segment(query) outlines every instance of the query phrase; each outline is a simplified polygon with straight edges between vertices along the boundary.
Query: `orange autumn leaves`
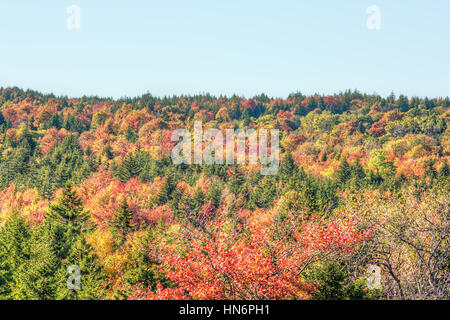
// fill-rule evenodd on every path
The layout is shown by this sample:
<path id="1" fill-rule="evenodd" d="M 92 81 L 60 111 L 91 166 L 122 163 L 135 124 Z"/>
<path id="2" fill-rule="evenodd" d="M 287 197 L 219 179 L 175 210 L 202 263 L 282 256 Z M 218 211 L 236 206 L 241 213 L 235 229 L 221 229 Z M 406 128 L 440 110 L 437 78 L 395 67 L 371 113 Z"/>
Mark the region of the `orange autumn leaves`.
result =
<path id="1" fill-rule="evenodd" d="M 177 235 L 181 237 L 180 244 L 187 245 L 187 249 L 183 250 L 179 245 L 170 245 L 161 249 L 161 271 L 178 286 L 164 289 L 160 284 L 155 293 L 147 288 L 137 287 L 135 292 L 131 295 L 131 299 L 305 299 L 315 290 L 315 283 L 306 281 L 302 273 L 314 263 L 331 256 L 351 252 L 355 246 L 369 235 L 369 231 L 361 232 L 356 230 L 356 221 L 352 219 L 333 219 L 329 222 L 313 217 L 307 221 L 293 216 L 280 218 L 279 214 L 273 213 L 268 221 L 256 212 L 236 223 L 236 217 L 227 217 L 223 214 L 212 223 L 207 224 L 203 231 L 185 224 Z"/>
<path id="2" fill-rule="evenodd" d="M 138 226 L 143 225 L 155 225 L 161 221 L 167 224 L 173 223 L 174 219 L 171 210 L 167 205 L 161 206 L 156 205 L 156 197 L 160 190 L 163 182 L 162 178 L 156 178 L 154 182 L 142 183 L 136 178 L 132 178 L 125 183 L 120 182 L 120 180 L 113 177 L 110 172 L 98 172 L 88 179 L 80 187 L 80 194 L 85 204 L 85 208 L 90 211 L 92 220 L 102 229 L 108 228 L 122 201 L 125 197 L 134 217 L 132 222 Z"/>
<path id="3" fill-rule="evenodd" d="M 49 201 L 41 199 L 36 189 L 31 189 L 23 190 L 23 188 L 18 188 L 16 191 L 16 185 L 12 184 L 0 193 L 0 221 L 5 222 L 9 216 L 15 213 L 18 213 L 24 216 L 29 223 L 33 225 L 37 223 L 41 223 L 44 219 L 45 215 L 45 211 L 49 205 Z"/>

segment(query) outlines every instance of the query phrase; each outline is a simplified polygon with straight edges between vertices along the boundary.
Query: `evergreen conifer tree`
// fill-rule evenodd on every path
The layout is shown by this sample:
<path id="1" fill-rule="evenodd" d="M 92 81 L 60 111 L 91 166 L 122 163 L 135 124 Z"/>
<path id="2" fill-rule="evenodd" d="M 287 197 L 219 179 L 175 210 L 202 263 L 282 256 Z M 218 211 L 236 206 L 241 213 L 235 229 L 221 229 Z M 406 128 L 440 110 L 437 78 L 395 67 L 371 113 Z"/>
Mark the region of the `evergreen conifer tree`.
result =
<path id="1" fill-rule="evenodd" d="M 68 227 L 77 233 L 80 233 L 82 228 L 88 217 L 88 212 L 84 210 L 81 199 L 76 193 L 71 182 L 67 182 L 62 191 L 62 195 L 55 204 L 51 204 L 47 214 L 48 218 Z"/>
<path id="2" fill-rule="evenodd" d="M 70 253 L 67 259 L 64 260 L 58 273 L 58 288 L 56 294 L 56 299 L 73 300 L 96 300 L 104 298 L 105 294 L 105 288 L 103 284 L 104 277 L 103 268 L 99 263 L 97 255 L 93 251 L 92 247 L 87 243 L 85 238 L 81 237 L 75 244 Z M 75 266 L 79 268 L 80 272 L 80 289 L 70 288 L 67 285 L 67 280 L 70 275 L 68 272 L 68 266 Z"/>
<path id="3" fill-rule="evenodd" d="M 51 230 L 47 225 L 43 225 L 34 230 L 26 248 L 27 260 L 22 264 L 19 267 L 13 278 L 14 285 L 10 296 L 14 299 L 39 300 L 51 300 L 55 299 L 58 285 L 57 272 L 60 265 L 60 260 L 57 255 L 58 253 L 53 246 L 55 243 L 54 233 L 55 229 Z"/>
<path id="4" fill-rule="evenodd" d="M 138 162 L 136 158 L 132 153 L 128 153 L 125 157 L 122 162 L 119 166 L 117 170 L 117 175 L 121 181 L 122 182 L 124 183 L 130 179 L 139 176 L 142 170 L 142 168 Z"/>
<path id="5" fill-rule="evenodd" d="M 241 192 L 242 187 L 245 180 L 243 174 L 236 168 L 234 168 L 232 173 L 231 178 L 229 183 L 230 187 L 230 191 L 236 195 L 239 195 Z"/>
<path id="6" fill-rule="evenodd" d="M 132 223 L 133 217 L 133 213 L 130 209 L 128 204 L 125 198 L 124 198 L 112 222 L 111 223 L 111 227 L 113 231 L 120 237 L 120 244 L 124 243 L 128 234 L 133 230 L 134 226 Z"/>
<path id="7" fill-rule="evenodd" d="M 294 163 L 292 156 L 292 154 L 288 152 L 283 158 L 283 159 L 280 166 L 279 172 L 279 176 L 280 176 L 282 181 L 285 182 L 289 181 L 289 180 L 294 174 L 297 169 L 297 168 Z"/>
<path id="8" fill-rule="evenodd" d="M 8 219 L 5 224 L 0 230 L 0 299 L 9 299 L 12 291 L 14 282 L 12 281 L 19 271 L 19 268 L 28 260 L 27 249 L 28 243 L 30 236 L 30 231 L 25 219 L 16 212 L 14 212 Z"/>
<path id="9" fill-rule="evenodd" d="M 172 172 L 169 172 L 165 180 L 162 185 L 160 193 L 158 194 L 157 201 L 159 205 L 163 205 L 164 204 L 171 199 L 172 192 L 175 190 L 175 186 L 176 186 Z"/>
<path id="10" fill-rule="evenodd" d="M 342 157 L 341 161 L 338 168 L 336 172 L 336 178 L 338 183 L 343 187 L 345 186 L 347 181 L 351 178 L 351 172 L 349 163 L 347 161 L 346 157 Z"/>

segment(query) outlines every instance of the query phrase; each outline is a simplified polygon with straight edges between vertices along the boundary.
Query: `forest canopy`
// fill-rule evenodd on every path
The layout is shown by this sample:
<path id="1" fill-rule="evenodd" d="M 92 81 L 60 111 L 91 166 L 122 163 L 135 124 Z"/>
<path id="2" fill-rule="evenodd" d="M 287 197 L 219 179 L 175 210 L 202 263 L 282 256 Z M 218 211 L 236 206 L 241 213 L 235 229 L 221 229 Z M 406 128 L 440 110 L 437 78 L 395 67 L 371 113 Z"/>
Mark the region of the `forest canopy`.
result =
<path id="1" fill-rule="evenodd" d="M 139 97 L 117 99 L 93 97 L 69 98 L 14 88 L 0 88 L 0 299 L 449 299 L 449 216 L 450 99 L 368 95 L 353 90 L 333 95 L 305 95 L 295 92 L 284 99 L 260 95 L 251 98 L 201 95 L 156 98 L 148 93 Z M 170 139 L 172 131 L 179 128 L 191 129 L 195 121 L 202 121 L 204 128 L 231 129 L 280 129 L 280 167 L 276 175 L 261 176 L 258 165 L 194 164 L 174 164 L 169 156 L 174 144 Z M 367 268 L 374 265 L 381 269 L 381 285 L 375 289 L 367 286 Z M 79 289 L 67 287 L 67 267 L 78 266 L 81 276 Z"/>

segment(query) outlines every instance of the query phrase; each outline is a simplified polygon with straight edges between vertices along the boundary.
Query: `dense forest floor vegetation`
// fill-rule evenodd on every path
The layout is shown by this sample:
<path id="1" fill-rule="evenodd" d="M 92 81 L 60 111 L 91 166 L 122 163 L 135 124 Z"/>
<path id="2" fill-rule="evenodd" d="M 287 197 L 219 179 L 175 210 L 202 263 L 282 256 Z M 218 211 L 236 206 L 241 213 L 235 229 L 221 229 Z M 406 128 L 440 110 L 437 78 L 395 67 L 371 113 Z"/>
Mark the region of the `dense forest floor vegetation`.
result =
<path id="1" fill-rule="evenodd" d="M 286 99 L 272 99 L 262 95 L 250 99 L 204 95 L 156 98 L 148 94 L 141 97 L 115 100 L 95 97 L 66 98 L 13 88 L 1 88 L 0 97 L 0 299 L 448 299 L 450 283 L 449 234 L 449 155 L 449 98 L 437 99 L 368 95 L 350 91 L 332 96 L 292 94 Z M 281 165 L 277 175 L 260 176 L 259 165 L 174 165 L 171 160 L 171 131 L 180 128 L 191 129 L 195 120 L 201 120 L 205 128 L 275 128 L 280 130 Z M 380 269 L 380 287 L 367 286 L 368 271 Z M 68 274 L 69 266 L 76 266 L 81 273 Z M 79 278 L 79 289 L 67 284 L 77 284 Z"/>

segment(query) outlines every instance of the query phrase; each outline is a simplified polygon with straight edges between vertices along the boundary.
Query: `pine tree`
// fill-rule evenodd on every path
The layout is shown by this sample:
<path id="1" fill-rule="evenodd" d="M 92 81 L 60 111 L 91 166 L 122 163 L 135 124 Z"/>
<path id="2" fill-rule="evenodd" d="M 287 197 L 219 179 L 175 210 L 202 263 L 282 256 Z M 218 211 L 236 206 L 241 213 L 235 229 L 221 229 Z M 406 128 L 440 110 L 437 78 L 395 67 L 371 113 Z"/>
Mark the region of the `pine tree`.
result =
<path id="1" fill-rule="evenodd" d="M 318 210 L 319 208 L 316 200 L 316 196 L 317 188 L 313 182 L 308 179 L 306 184 L 301 191 L 299 195 L 300 196 L 299 201 L 300 205 L 305 208 L 307 208 L 313 212 Z"/>
<path id="2" fill-rule="evenodd" d="M 42 183 L 38 189 L 40 194 L 43 198 L 50 199 L 53 195 L 56 188 L 55 189 L 54 177 L 53 175 L 48 168 L 43 168 L 39 174 L 41 175 L 41 179 Z"/>
<path id="3" fill-rule="evenodd" d="M 78 138 L 74 135 L 69 135 L 64 138 L 63 143 L 59 145 L 46 154 L 44 158 L 39 163 L 37 167 L 38 169 L 37 179 L 30 184 L 35 187 L 43 194 L 43 187 L 46 177 L 46 171 L 52 173 L 52 183 L 55 188 L 63 187 L 66 182 L 76 176 L 84 164 L 83 156 L 83 152 L 78 142 Z"/>
<path id="4" fill-rule="evenodd" d="M 138 177 L 142 170 L 142 168 L 136 158 L 132 153 L 128 153 L 125 157 L 120 165 L 117 170 L 117 175 L 123 184 L 124 183 L 134 177 Z"/>
<path id="5" fill-rule="evenodd" d="M 249 124 L 250 120 L 250 115 L 247 108 L 243 108 L 243 110 L 240 116 L 240 119 L 244 120 L 243 121 L 243 125 L 246 126 Z"/>
<path id="6" fill-rule="evenodd" d="M 60 260 L 57 256 L 57 251 L 52 247 L 55 243 L 54 229 L 48 228 L 48 224 L 39 227 L 33 231 L 31 238 L 26 249 L 26 253 L 28 258 L 18 269 L 13 278 L 14 285 L 12 289 L 11 297 L 14 299 L 41 300 L 51 300 L 55 299 L 56 290 L 59 284 L 56 277 L 57 271 L 60 266 Z"/>
<path id="7" fill-rule="evenodd" d="M 356 158 L 356 160 L 352 167 L 352 175 L 359 179 L 364 179 L 366 175 L 365 174 L 364 170 L 360 162 L 359 158 Z"/>
<path id="8" fill-rule="evenodd" d="M 216 182 L 214 182 L 209 189 L 206 198 L 207 201 L 211 200 L 215 207 L 218 208 L 220 204 L 222 194 L 222 190 L 218 183 Z"/>
<path id="9" fill-rule="evenodd" d="M 317 290 L 313 295 L 314 299 L 325 300 L 339 300 L 344 299 L 346 294 L 345 290 L 345 286 L 348 280 L 348 276 L 345 271 L 336 264 L 329 264 L 315 272 L 317 273 L 316 277 L 321 280 Z"/>
<path id="10" fill-rule="evenodd" d="M 307 177 L 308 179 L 306 172 L 305 172 L 303 167 L 298 168 L 289 180 L 287 185 L 286 188 L 288 189 L 292 189 L 298 192 L 302 192 L 301 191 L 304 187 L 306 183 Z"/>
<path id="11" fill-rule="evenodd" d="M 445 159 L 443 163 L 439 168 L 437 174 L 437 180 L 434 186 L 435 189 L 440 190 L 448 190 L 450 185 L 450 168 L 448 165 L 446 160 Z"/>
<path id="12" fill-rule="evenodd" d="M 62 117 L 59 113 L 55 113 L 50 119 L 49 123 L 48 124 L 48 128 L 54 127 L 58 129 L 60 129 L 62 128 L 62 124 L 63 122 Z"/>
<path id="13" fill-rule="evenodd" d="M 267 208 L 271 206 L 277 195 L 276 184 L 276 179 L 272 176 L 264 176 L 264 178 L 260 181 L 251 194 L 249 203 L 250 207 Z"/>
<path id="14" fill-rule="evenodd" d="M 350 166 L 347 161 L 346 156 L 342 157 L 342 158 L 338 168 L 336 172 L 336 178 L 338 183 L 343 187 L 344 187 L 346 183 L 351 177 L 351 173 Z"/>
<path id="15" fill-rule="evenodd" d="M 156 233 L 161 232 L 161 230 L 149 229 L 144 236 L 137 239 L 132 248 L 129 256 L 131 267 L 126 270 L 123 278 L 129 286 L 142 285 L 149 288 L 156 289 L 157 283 L 161 283 L 165 287 L 170 286 L 169 280 L 165 278 L 158 267 L 159 263 L 151 258 L 151 248 L 150 244 L 156 240 L 154 238 Z"/>
<path id="16" fill-rule="evenodd" d="M 27 159 L 32 156 L 34 150 L 36 146 L 36 142 L 33 137 L 33 136 L 30 131 L 28 125 L 24 125 L 19 131 L 19 147 L 21 147 Z"/>
<path id="17" fill-rule="evenodd" d="M 92 247 L 87 243 L 84 237 L 81 237 L 76 243 L 67 258 L 62 265 L 58 273 L 59 284 L 56 294 L 56 299 L 75 300 L 96 300 L 104 298 L 105 294 L 105 289 L 103 285 L 104 276 L 103 267 L 99 264 L 97 255 L 93 251 Z M 67 273 L 68 267 L 74 265 L 78 267 L 80 271 L 80 289 L 72 289 L 67 287 L 67 280 L 70 275 Z"/>
<path id="18" fill-rule="evenodd" d="M 397 100 L 396 103 L 397 108 L 402 112 L 407 112 L 409 108 L 409 103 L 408 98 L 403 95 L 400 95 Z"/>
<path id="19" fill-rule="evenodd" d="M 192 203 L 194 210 L 195 214 L 197 214 L 203 205 L 205 201 L 205 196 L 201 189 L 199 188 L 198 187 L 194 194 L 192 201 Z"/>
<path id="20" fill-rule="evenodd" d="M 157 201 L 159 205 L 163 205 L 164 204 L 171 199 L 172 192 L 175 190 L 176 183 L 175 185 L 174 177 L 172 172 L 169 172 L 165 180 L 162 185 L 160 193 L 158 194 Z"/>
<path id="21" fill-rule="evenodd" d="M 172 194 L 172 198 L 170 202 L 170 207 L 172 211 L 176 217 L 185 217 L 190 215 L 193 211 L 192 199 L 190 198 L 189 194 L 184 194 L 180 189 L 176 188 L 174 192 Z"/>
<path id="22" fill-rule="evenodd" d="M 357 158 L 354 164 L 350 166 L 350 186 L 353 188 L 357 189 L 363 186 L 364 180 L 366 176 L 363 168 L 360 163 L 359 158 Z"/>
<path id="23" fill-rule="evenodd" d="M 294 163 L 291 153 L 288 152 L 283 158 L 283 160 L 281 163 L 279 172 L 279 176 L 280 176 L 282 181 L 285 182 L 289 181 L 289 180 L 294 174 L 297 169 L 297 168 Z"/>
<path id="24" fill-rule="evenodd" d="M 316 183 L 315 198 L 315 204 L 318 209 L 323 213 L 328 213 L 332 211 L 337 206 L 339 201 L 339 197 L 337 195 L 335 182 L 334 184 L 331 179 L 327 179 L 323 181 L 321 179 L 320 182 Z"/>
<path id="25" fill-rule="evenodd" d="M 55 204 L 50 205 L 47 214 L 48 218 L 59 223 L 68 227 L 77 233 L 80 233 L 83 226 L 88 217 L 88 212 L 84 210 L 81 199 L 76 193 L 71 182 L 65 183 L 62 193 L 62 197 L 59 198 Z"/>
<path id="26" fill-rule="evenodd" d="M 243 184 L 245 180 L 243 174 L 236 168 L 234 168 L 232 172 L 232 173 L 229 185 L 230 185 L 230 191 L 236 195 L 240 195 Z"/>
<path id="27" fill-rule="evenodd" d="M 5 224 L 0 230 L 0 299 L 9 299 L 13 288 L 13 278 L 18 274 L 20 266 L 26 262 L 28 258 L 27 251 L 28 242 L 30 237 L 30 231 L 25 219 L 16 212 L 15 211 L 8 219 Z"/>
<path id="28" fill-rule="evenodd" d="M 124 243 L 128 234 L 132 231 L 134 226 L 132 223 L 133 217 L 133 213 L 130 209 L 128 204 L 125 198 L 124 198 L 112 222 L 111 223 L 111 227 L 115 233 L 117 233 L 120 238 L 120 244 Z"/>

